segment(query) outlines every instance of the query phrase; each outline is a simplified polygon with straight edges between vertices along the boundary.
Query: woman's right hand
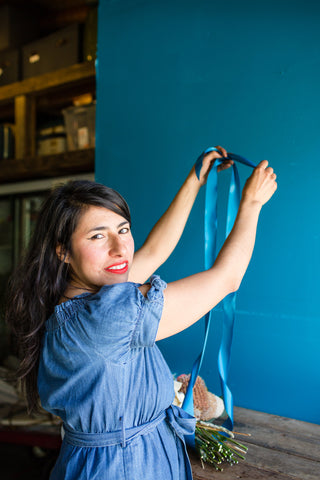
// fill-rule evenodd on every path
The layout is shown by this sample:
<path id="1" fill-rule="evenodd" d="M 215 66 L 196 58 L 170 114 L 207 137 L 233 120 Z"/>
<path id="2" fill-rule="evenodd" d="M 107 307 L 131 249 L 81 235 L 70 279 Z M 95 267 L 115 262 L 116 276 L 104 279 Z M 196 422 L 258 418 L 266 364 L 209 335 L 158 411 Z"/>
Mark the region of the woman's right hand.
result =
<path id="1" fill-rule="evenodd" d="M 199 173 L 199 181 L 201 186 L 205 185 L 212 167 L 213 167 L 214 163 L 217 159 L 226 158 L 228 156 L 227 152 L 224 148 L 220 146 L 216 146 L 216 150 L 211 151 L 203 155 L 201 171 Z M 218 166 L 217 171 L 219 172 L 226 169 L 230 168 L 234 162 L 230 159 L 225 160 Z"/>
<path id="2" fill-rule="evenodd" d="M 268 202 L 273 195 L 277 188 L 276 175 L 271 167 L 268 166 L 268 161 L 263 159 L 254 170 L 252 174 L 248 179 L 243 189 L 242 196 L 242 200 L 260 204 L 261 206 Z"/>

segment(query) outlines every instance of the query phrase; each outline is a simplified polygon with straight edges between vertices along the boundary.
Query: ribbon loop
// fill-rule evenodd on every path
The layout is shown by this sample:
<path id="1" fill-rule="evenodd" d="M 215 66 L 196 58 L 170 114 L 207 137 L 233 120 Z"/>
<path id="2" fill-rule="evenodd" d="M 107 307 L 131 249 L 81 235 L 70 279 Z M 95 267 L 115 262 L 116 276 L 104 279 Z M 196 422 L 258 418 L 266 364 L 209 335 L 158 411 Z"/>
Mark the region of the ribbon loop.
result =
<path id="1" fill-rule="evenodd" d="M 226 228 L 226 239 L 232 229 L 239 208 L 241 192 L 240 189 L 240 180 L 236 162 L 255 168 L 255 164 L 240 155 L 229 153 L 227 157 L 220 158 L 216 159 L 207 179 L 205 206 L 205 269 L 211 268 L 216 258 L 218 220 L 217 213 L 217 167 L 226 160 L 233 160 L 232 170 L 229 189 Z M 223 398 L 226 412 L 228 416 L 224 426 L 230 430 L 233 430 L 233 397 L 227 383 L 229 370 L 235 316 L 236 300 L 236 293 L 232 293 L 224 298 L 222 302 L 224 317 L 222 335 L 218 356 L 218 368 Z M 213 309 L 205 315 L 205 331 L 202 351 L 195 361 L 193 365 L 189 383 L 186 393 L 182 408 L 191 415 L 194 415 L 193 398 L 193 388 L 201 367 L 206 347 Z M 211 151 L 220 151 L 215 147 L 210 147 L 203 152 L 196 161 L 195 168 L 196 174 L 199 180 L 204 156 Z"/>

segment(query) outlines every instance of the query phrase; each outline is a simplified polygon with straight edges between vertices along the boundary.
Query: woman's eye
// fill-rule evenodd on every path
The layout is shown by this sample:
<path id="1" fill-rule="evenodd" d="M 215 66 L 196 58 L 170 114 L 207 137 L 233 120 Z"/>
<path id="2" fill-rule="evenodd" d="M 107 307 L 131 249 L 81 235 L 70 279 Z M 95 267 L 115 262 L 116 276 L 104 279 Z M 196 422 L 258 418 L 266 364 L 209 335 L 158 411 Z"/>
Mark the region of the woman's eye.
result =
<path id="1" fill-rule="evenodd" d="M 103 234 L 99 233 L 97 234 L 95 234 L 95 235 L 90 238 L 92 239 L 102 239 L 103 238 Z"/>
<path id="2" fill-rule="evenodd" d="M 128 227 L 124 227 L 118 232 L 121 234 L 125 234 L 129 232 L 130 230 L 130 228 Z"/>

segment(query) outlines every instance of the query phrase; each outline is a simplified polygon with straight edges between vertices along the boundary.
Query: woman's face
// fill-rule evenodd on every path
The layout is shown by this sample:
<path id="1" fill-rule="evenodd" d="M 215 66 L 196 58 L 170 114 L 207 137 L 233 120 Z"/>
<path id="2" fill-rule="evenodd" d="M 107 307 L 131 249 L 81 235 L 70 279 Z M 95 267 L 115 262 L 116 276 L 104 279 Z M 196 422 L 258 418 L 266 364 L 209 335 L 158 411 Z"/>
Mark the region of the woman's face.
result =
<path id="1" fill-rule="evenodd" d="M 132 264 L 134 251 L 134 243 L 130 228 L 129 222 L 123 217 L 103 207 L 90 206 L 82 215 L 78 224 L 71 238 L 71 251 L 67 256 L 66 262 L 70 264 L 72 271 L 71 275 L 73 284 L 84 289 L 95 290 L 106 284 L 112 284 L 126 282 Z"/>

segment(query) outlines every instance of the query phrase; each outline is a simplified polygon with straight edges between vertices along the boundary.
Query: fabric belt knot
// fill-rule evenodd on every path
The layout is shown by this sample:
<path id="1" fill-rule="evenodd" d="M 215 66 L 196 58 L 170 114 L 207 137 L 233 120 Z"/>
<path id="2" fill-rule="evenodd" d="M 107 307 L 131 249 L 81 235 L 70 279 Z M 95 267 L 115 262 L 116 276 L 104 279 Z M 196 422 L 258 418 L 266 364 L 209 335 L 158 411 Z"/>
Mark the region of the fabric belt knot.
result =
<path id="1" fill-rule="evenodd" d="M 172 404 L 166 411 L 166 417 L 167 421 L 171 427 L 180 439 L 184 442 L 186 437 L 193 435 L 195 430 L 196 418 L 190 415 L 184 410 Z"/>
<path id="2" fill-rule="evenodd" d="M 190 461 L 188 455 L 186 445 L 186 441 L 189 445 L 193 446 L 192 442 L 190 442 L 190 439 L 194 438 L 195 432 L 196 418 L 190 415 L 183 409 L 173 405 L 171 405 L 166 411 L 166 419 L 168 423 L 173 430 L 182 442 L 184 451 L 186 468 L 186 475 L 187 480 L 192 480 L 192 471 Z"/>

